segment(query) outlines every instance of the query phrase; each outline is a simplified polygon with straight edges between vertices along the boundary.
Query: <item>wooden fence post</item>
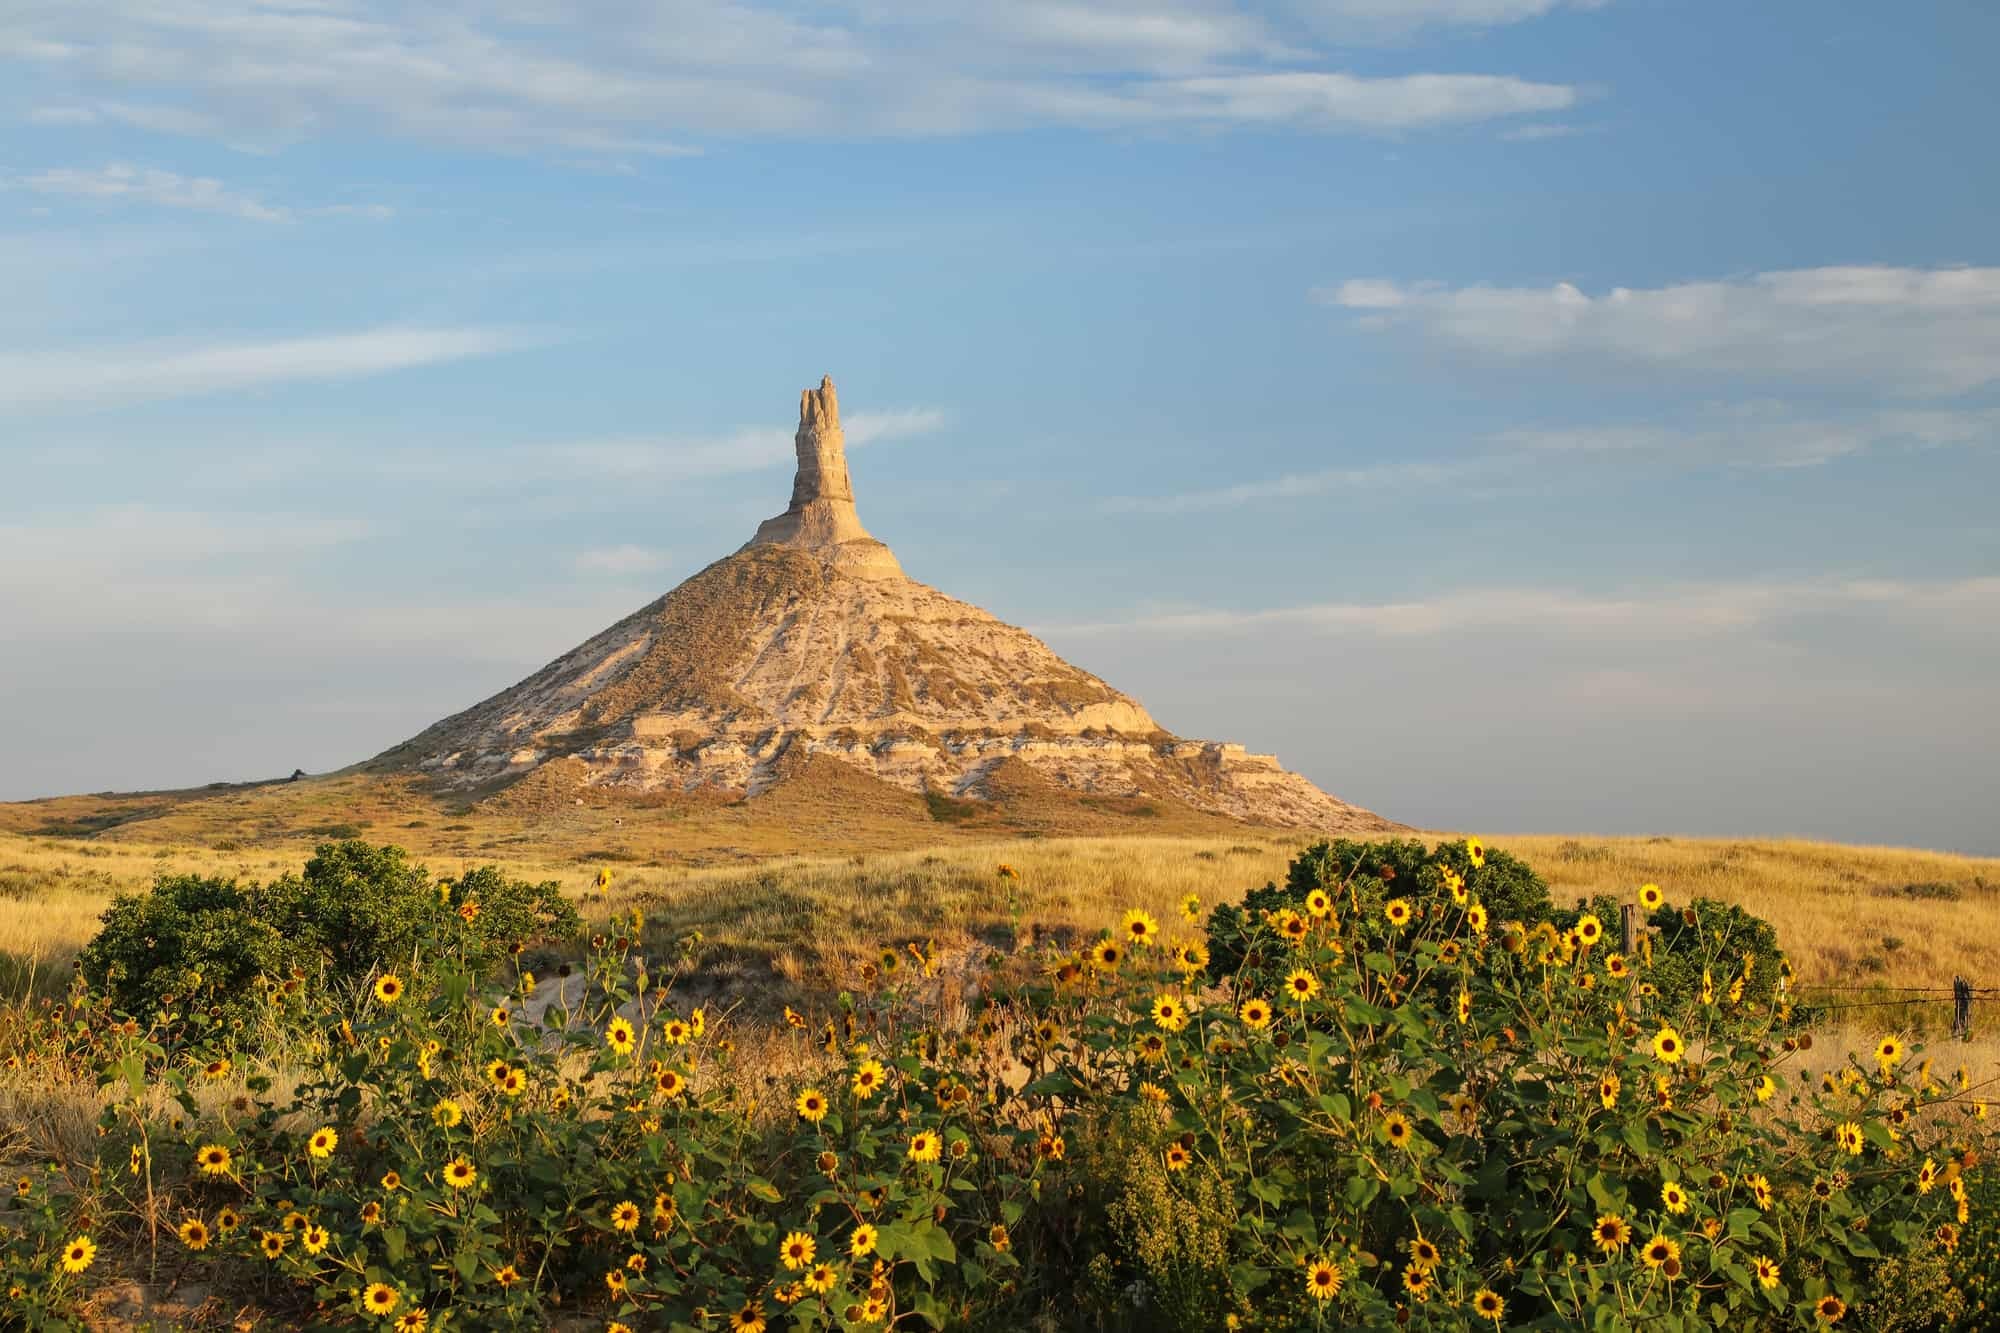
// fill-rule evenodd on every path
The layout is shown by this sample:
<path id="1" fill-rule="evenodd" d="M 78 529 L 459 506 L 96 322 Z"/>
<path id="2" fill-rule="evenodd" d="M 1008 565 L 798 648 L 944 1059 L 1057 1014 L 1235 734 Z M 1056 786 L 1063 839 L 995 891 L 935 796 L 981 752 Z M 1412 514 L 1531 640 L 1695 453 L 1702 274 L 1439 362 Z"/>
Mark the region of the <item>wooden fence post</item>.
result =
<path id="1" fill-rule="evenodd" d="M 1636 949 L 1636 907 L 1629 903 L 1621 906 L 1621 947 L 1623 952 L 1629 956 Z"/>

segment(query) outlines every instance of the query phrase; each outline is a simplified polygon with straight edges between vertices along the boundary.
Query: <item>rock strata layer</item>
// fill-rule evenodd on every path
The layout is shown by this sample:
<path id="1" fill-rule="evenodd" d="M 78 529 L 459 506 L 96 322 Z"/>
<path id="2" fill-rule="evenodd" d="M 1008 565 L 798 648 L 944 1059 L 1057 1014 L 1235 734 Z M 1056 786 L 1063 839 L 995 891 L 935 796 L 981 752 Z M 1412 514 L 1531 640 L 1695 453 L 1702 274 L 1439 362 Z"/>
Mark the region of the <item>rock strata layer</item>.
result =
<path id="1" fill-rule="evenodd" d="M 510 688 L 379 756 L 378 764 L 422 773 L 448 788 L 490 788 L 524 776 L 555 759 L 577 759 L 591 784 L 638 791 L 719 789 L 757 795 L 787 768 L 814 756 L 831 757 L 905 789 L 981 799 L 996 769 L 1014 759 L 1077 794 L 1168 796 L 1195 808 L 1259 823 L 1326 828 L 1383 826 L 1381 821 L 1242 746 L 1174 737 L 1135 700 L 1059 657 L 1035 636 L 907 577 L 891 551 L 864 529 L 856 511 L 832 381 L 802 393 L 793 495 L 787 511 L 763 523 L 750 543 Z"/>

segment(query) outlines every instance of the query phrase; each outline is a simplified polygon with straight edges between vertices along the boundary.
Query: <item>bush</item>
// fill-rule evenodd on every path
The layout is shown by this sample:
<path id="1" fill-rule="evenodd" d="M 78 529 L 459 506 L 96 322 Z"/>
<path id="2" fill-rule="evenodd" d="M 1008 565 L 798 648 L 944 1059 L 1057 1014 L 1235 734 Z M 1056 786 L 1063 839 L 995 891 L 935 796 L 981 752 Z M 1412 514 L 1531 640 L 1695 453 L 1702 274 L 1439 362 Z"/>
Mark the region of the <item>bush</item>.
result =
<path id="1" fill-rule="evenodd" d="M 118 1011 L 150 1022 L 164 1018 L 175 1041 L 243 1032 L 268 1012 L 258 983 L 280 984 L 308 1001 L 325 987 L 350 987 L 384 965 L 404 968 L 437 946 L 445 923 L 463 920 L 463 963 L 477 972 L 490 969 L 510 948 L 541 936 L 571 937 L 581 932 L 581 922 L 554 882 L 535 884 L 509 879 L 492 866 L 473 871 L 456 882 L 436 881 L 397 848 L 351 841 L 321 845 L 301 873 L 264 884 L 200 875 L 161 875 L 147 894 L 119 896 L 105 912 L 101 929 L 79 958 L 82 975 Z"/>
<path id="2" fill-rule="evenodd" d="M 1782 1034 L 1775 1008 L 1719 987 L 1671 1002 L 1650 976 L 1662 956 L 1725 967 L 1726 934 L 1614 963 L 1599 921 L 1536 919 L 1521 877 L 1487 882 L 1467 850 L 1389 843 L 1313 848 L 1290 870 L 1302 907 L 1212 916 L 1209 948 L 1247 961 L 1226 975 L 1136 910 L 1120 931 L 1015 986 L 992 977 L 969 1030 L 947 1028 L 927 955 L 896 972 L 869 966 L 843 1002 L 853 1023 L 788 1012 L 762 1068 L 739 1067 L 731 1031 L 702 1011 L 675 1008 L 661 978 L 620 939 L 594 946 L 580 999 L 531 1024 L 475 963 L 487 946 L 461 916 L 441 914 L 431 986 L 376 995 L 349 1015 L 322 1004 L 309 1064 L 280 1085 L 258 1072 L 241 1100 L 198 1101 L 199 1071 L 131 1024 L 104 1035 L 107 1109 L 95 1176 L 195 1232 L 175 1270 L 191 1280 L 262 1291 L 316 1325 L 432 1330 L 564 1326 L 878 1328 L 1473 1328 L 1694 1330 L 1883 1325 L 1917 1311 L 1951 1317 L 1950 1264 L 1976 1193 L 1978 1103 L 1963 1076 L 1942 1086 L 1894 1039 L 1818 1086 L 1792 1072 L 1809 1039 Z M 1474 887 L 1510 894 L 1520 925 L 1492 921 Z M 163 1129 L 147 1108 L 162 1093 L 179 1112 Z M 47 1267 L 46 1238 L 22 1262 Z"/>

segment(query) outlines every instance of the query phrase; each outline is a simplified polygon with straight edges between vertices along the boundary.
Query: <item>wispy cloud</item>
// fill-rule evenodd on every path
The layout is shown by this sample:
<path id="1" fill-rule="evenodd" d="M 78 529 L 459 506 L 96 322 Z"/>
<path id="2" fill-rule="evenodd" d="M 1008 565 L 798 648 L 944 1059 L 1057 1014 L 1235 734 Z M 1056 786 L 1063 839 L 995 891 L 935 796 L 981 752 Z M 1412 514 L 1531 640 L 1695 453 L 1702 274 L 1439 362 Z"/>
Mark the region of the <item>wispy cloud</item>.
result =
<path id="1" fill-rule="evenodd" d="M 1310 0 L 1297 6 L 1308 23 L 1335 37 L 1398 37 L 1426 28 L 1482 29 L 1537 19 L 1563 8 L 1595 9 L 1609 0 Z"/>
<path id="2" fill-rule="evenodd" d="M 1296 473 L 1216 488 L 1153 496 L 1120 496 L 1106 500 L 1101 506 L 1103 512 L 1170 515 L 1239 506 L 1264 501 L 1297 499 L 1347 491 L 1388 489 L 1456 482 L 1504 469 L 1513 460 L 1494 457 L 1477 457 L 1453 460 L 1396 463 Z"/>
<path id="3" fill-rule="evenodd" d="M 1883 409 L 1839 415 L 1803 412 L 1784 402 L 1758 402 L 1739 405 L 1713 405 L 1669 421 L 1572 423 L 1508 428 L 1483 438 L 1484 451 L 1452 458 L 1304 471 L 1230 485 L 1149 496 L 1113 496 L 1098 506 L 1103 513 L 1173 515 L 1341 494 L 1543 477 L 1556 466 L 1577 478 L 1580 465 L 1677 470 L 1711 468 L 1791 469 L 1816 466 L 1878 450 L 2000 446 L 2000 408 L 1968 409 L 1934 408 Z M 1499 495 L 1505 491 L 1483 484 L 1480 493 Z"/>
<path id="4" fill-rule="evenodd" d="M 1960 394 L 2000 380 L 2000 268 L 1931 268 L 1852 266 L 1764 272 L 1744 278 L 1692 282 L 1650 289 L 1615 288 L 1595 298 L 1567 282 L 1544 288 L 1461 287 L 1355 278 L 1315 292 L 1317 299 L 1355 313 L 1357 327 L 1373 330 L 1406 328 L 1441 343 L 1496 362 L 1598 362 L 1732 379 L 1763 378 L 1858 386 L 1911 395 Z"/>
<path id="5" fill-rule="evenodd" d="M 1192 636 L 1244 633 L 1281 626 L 1368 633 L 1393 637 L 1452 635 L 1503 627 L 1587 635 L 1660 639 L 1739 631 L 1787 618 L 1860 609 L 1923 618 L 1937 625 L 2000 626 L 2000 576 L 1977 576 L 1957 580 L 1923 581 L 1863 578 L 1745 581 L 1654 587 L 1614 595 L 1548 587 L 1467 588 L 1423 599 L 1392 602 L 1322 602 L 1255 610 L 1196 608 L 1143 611 L 1122 619 L 1044 628 L 1047 634 L 1071 635 L 1145 633 Z"/>
<path id="6" fill-rule="evenodd" d="M 715 0 L 656 7 L 605 3 L 494 5 L 457 0 L 412 7 L 385 0 L 357 0 L 337 6 L 279 6 L 231 0 L 191 7 L 138 0 L 70 0 L 0 20 L 0 59 L 53 69 L 96 94 L 38 114 L 75 124 L 104 120 L 280 141 L 357 127 L 506 151 L 557 149 L 607 158 L 685 152 L 698 137 L 944 135 L 1039 127 L 1290 126 L 1319 131 L 1410 131 L 1568 108 L 1578 90 L 1497 72 L 1361 75 L 1337 69 L 1321 40 L 1372 28 L 1510 23 L 1548 12 L 1555 0 L 1425 0 L 1413 16 L 1373 2 L 1264 14 L 1226 0 L 1023 0 L 1006 6 L 940 5 L 930 0 L 857 0 L 807 8 Z"/>
<path id="7" fill-rule="evenodd" d="M 382 328 L 354 333 L 237 343 L 127 345 L 50 353 L 0 354 L 0 408 L 27 409 L 179 397 L 237 390 L 280 383 L 334 381 L 503 353 L 549 341 L 550 335 L 530 330 L 478 327 Z"/>
<path id="8" fill-rule="evenodd" d="M 536 455 L 558 466 L 565 475 L 587 473 L 608 478 L 656 481 L 684 480 L 788 466 L 795 460 L 794 431 L 783 427 L 747 426 L 714 438 L 618 439 L 526 447 L 520 461 L 532 467 Z M 843 430 L 847 444 L 856 447 L 933 432 L 945 424 L 945 413 L 935 408 L 915 407 L 843 414 Z"/>
<path id="9" fill-rule="evenodd" d="M 44 195 L 66 196 L 118 203 L 135 203 L 179 210 L 219 214 L 262 223 L 290 223 L 303 216 L 344 217 L 385 220 L 395 215 L 392 206 L 348 203 L 300 208 L 269 203 L 253 193 L 229 187 L 217 178 L 185 176 L 168 170 L 117 162 L 94 168 L 62 167 L 0 177 L 0 186 L 23 189 Z"/>

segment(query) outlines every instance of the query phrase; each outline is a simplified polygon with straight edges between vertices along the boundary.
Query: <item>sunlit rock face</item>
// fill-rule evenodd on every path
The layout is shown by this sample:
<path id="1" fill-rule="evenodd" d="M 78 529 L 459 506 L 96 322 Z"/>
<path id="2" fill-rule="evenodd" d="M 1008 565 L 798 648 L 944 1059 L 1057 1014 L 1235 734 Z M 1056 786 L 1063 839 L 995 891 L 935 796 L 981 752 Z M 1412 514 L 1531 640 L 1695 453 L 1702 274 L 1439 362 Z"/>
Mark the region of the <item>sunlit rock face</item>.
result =
<path id="1" fill-rule="evenodd" d="M 1014 760 L 1077 794 L 1165 796 L 1202 810 L 1261 823 L 1347 829 L 1384 823 L 1241 746 L 1179 738 L 1158 725 L 1139 702 L 1059 657 L 1035 636 L 906 576 L 892 552 L 861 525 L 846 461 L 834 385 L 825 379 L 801 394 L 796 473 L 789 508 L 761 524 L 751 542 L 516 685 L 379 756 L 375 765 L 420 773 L 451 789 L 497 788 L 562 758 L 590 784 L 639 791 L 718 789 L 756 794 L 798 760 L 824 755 L 902 787 L 980 799 L 1000 766 Z"/>

